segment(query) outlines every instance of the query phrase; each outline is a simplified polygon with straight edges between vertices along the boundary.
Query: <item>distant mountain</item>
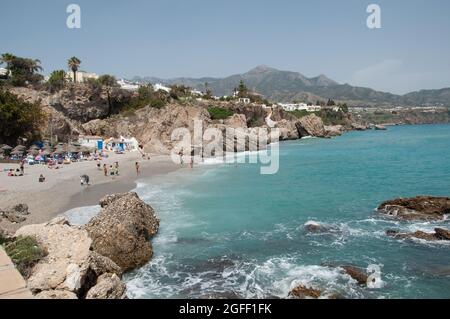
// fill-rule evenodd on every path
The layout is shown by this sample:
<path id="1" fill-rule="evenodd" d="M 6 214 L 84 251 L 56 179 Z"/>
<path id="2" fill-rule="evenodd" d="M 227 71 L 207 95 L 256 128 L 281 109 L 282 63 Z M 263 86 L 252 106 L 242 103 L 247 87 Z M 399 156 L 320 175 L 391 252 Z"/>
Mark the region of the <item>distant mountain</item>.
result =
<path id="1" fill-rule="evenodd" d="M 340 84 L 324 75 L 309 78 L 298 72 L 283 71 L 262 65 L 242 74 L 238 74 L 223 78 L 214 78 L 210 77 L 200 78 L 177 78 L 169 80 L 151 77 L 136 77 L 132 80 L 138 82 L 173 84 L 182 84 L 200 90 L 204 90 L 206 82 L 216 96 L 230 95 L 242 79 L 250 89 L 262 94 L 271 101 L 282 102 L 291 102 L 295 100 L 314 103 L 318 100 L 326 100 L 330 98 L 356 106 L 384 106 L 401 105 L 405 106 L 434 105 L 441 105 L 450 106 L 450 88 L 435 90 L 426 90 L 409 93 L 403 96 L 374 90 L 369 88 L 352 86 L 348 84 Z"/>

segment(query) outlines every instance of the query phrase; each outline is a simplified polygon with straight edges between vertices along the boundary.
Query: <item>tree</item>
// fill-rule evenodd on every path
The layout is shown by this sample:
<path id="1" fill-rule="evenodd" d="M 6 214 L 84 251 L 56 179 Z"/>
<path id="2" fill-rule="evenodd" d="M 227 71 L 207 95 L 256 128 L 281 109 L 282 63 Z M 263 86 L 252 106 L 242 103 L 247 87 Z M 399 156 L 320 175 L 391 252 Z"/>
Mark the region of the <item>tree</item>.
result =
<path id="1" fill-rule="evenodd" d="M 209 83 L 207 82 L 206 81 L 204 85 L 205 87 L 205 93 L 203 97 L 203 98 L 208 99 L 212 99 L 212 92 L 210 88 L 209 87 Z"/>
<path id="2" fill-rule="evenodd" d="M 120 87 L 119 86 L 115 77 L 111 75 L 106 74 L 101 76 L 100 76 L 97 81 L 101 84 L 100 85 L 106 89 L 107 96 L 108 102 L 108 116 L 112 114 L 113 110 L 113 104 L 111 98 L 111 92 L 112 88 L 116 87 Z"/>
<path id="3" fill-rule="evenodd" d="M 18 57 L 9 53 L 6 53 L 1 55 L 0 64 L 6 64 L 6 68 L 10 74 L 10 81 L 12 85 L 17 86 L 23 86 L 27 84 L 34 84 L 40 82 L 43 78 L 43 76 L 37 73 L 43 70 L 40 64 L 40 60 L 27 58 Z"/>
<path id="4" fill-rule="evenodd" d="M 15 95 L 7 91 L 0 91 L 0 123 L 3 123 L 0 127 L 0 142 L 5 143 L 15 143 L 19 137 L 25 137 L 32 140 L 38 137 L 39 127 L 44 119 L 44 114 L 39 102 L 30 103 L 26 102 Z"/>
<path id="5" fill-rule="evenodd" d="M 335 100 L 329 99 L 327 103 L 327 106 L 334 106 L 337 104 L 333 101 Z"/>
<path id="6" fill-rule="evenodd" d="M 69 69 L 73 72 L 73 82 L 75 83 L 77 82 L 76 77 L 76 72 L 77 72 L 79 67 L 81 63 L 81 61 L 76 57 L 71 57 L 68 61 L 68 65 Z"/>
<path id="7" fill-rule="evenodd" d="M 244 98 L 247 97 L 249 91 L 243 80 L 240 80 L 240 82 L 238 88 L 236 89 L 238 97 L 240 98 Z"/>
<path id="8" fill-rule="evenodd" d="M 64 70 L 54 70 L 50 75 L 49 79 L 46 84 L 48 90 L 53 93 L 63 89 L 66 83 L 66 74 Z"/>

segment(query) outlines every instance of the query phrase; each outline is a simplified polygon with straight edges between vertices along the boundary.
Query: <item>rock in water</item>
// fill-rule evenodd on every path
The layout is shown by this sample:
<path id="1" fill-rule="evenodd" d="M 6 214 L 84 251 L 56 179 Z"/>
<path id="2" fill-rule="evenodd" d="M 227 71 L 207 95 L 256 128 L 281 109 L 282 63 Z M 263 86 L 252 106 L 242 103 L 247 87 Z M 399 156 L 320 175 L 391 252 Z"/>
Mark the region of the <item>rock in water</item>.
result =
<path id="1" fill-rule="evenodd" d="M 443 229 L 439 228 L 435 228 L 435 232 L 433 233 L 429 233 L 421 231 L 417 231 L 409 233 L 401 233 L 395 230 L 388 230 L 386 231 L 386 235 L 392 237 L 396 239 L 413 239 L 411 238 L 421 239 L 427 241 L 450 240 L 450 231 L 448 230 Z"/>
<path id="2" fill-rule="evenodd" d="M 303 286 L 304 285 L 299 285 L 290 291 L 289 296 L 293 298 L 304 299 L 308 298 L 317 299 L 321 296 L 322 292 L 320 290 L 309 287 Z"/>
<path id="3" fill-rule="evenodd" d="M 308 136 L 322 137 L 326 137 L 326 133 L 323 122 L 321 118 L 314 114 L 310 114 L 312 115 L 305 116 L 301 118 L 297 121 L 296 125 L 298 132 L 300 138 Z"/>
<path id="4" fill-rule="evenodd" d="M 358 282 L 358 284 L 363 285 L 367 284 L 368 275 L 361 269 L 357 267 L 349 265 L 343 265 L 345 266 L 340 266 L 348 275 Z"/>
<path id="5" fill-rule="evenodd" d="M 403 220 L 442 220 L 446 214 L 450 214 L 450 198 L 446 197 L 419 196 L 412 198 L 401 198 L 387 201 L 382 203 L 378 208 L 378 212 Z"/>
<path id="6" fill-rule="evenodd" d="M 450 240 L 450 231 L 445 229 L 439 228 L 435 228 L 435 235 L 438 239 L 443 240 Z"/>
<path id="7" fill-rule="evenodd" d="M 152 247 L 150 240 L 157 232 L 159 225 L 159 221 L 152 208 L 140 199 L 136 193 L 126 193 L 124 194 L 110 195 L 103 198 L 100 202 L 102 208 L 101 212 L 90 221 L 85 227 L 91 238 L 94 251 L 111 259 L 125 271 L 133 269 L 144 265 L 152 258 Z"/>

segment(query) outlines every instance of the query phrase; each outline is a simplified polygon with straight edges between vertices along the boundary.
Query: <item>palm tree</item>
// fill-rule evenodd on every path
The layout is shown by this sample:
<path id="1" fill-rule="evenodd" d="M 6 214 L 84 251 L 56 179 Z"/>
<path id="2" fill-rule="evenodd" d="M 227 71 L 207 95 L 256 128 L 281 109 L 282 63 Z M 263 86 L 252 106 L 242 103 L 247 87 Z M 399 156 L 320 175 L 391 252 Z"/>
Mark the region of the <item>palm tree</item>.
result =
<path id="1" fill-rule="evenodd" d="M 43 71 L 43 69 L 41 65 L 40 66 L 41 61 L 38 59 L 26 59 L 26 63 L 28 68 L 29 68 L 30 73 L 34 73 L 36 72 Z"/>
<path id="2" fill-rule="evenodd" d="M 68 62 L 69 69 L 73 72 L 74 79 L 74 83 L 76 83 L 76 73 L 78 70 L 78 68 L 81 63 L 81 62 L 77 57 L 73 57 L 69 59 Z"/>

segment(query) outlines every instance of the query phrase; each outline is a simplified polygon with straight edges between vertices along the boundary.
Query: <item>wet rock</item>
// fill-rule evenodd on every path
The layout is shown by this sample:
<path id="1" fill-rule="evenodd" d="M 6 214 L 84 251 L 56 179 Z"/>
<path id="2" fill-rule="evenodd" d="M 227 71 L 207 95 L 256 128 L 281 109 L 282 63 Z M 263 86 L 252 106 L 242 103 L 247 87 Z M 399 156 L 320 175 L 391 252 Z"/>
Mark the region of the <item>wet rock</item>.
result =
<path id="1" fill-rule="evenodd" d="M 401 198 L 387 201 L 382 203 L 378 208 L 379 212 L 401 220 L 442 220 L 446 214 L 450 214 L 450 198 L 446 197 L 419 196 L 412 198 Z"/>
<path id="2" fill-rule="evenodd" d="M 322 292 L 320 290 L 309 287 L 303 286 L 304 285 L 299 285 L 290 291 L 288 297 L 296 299 L 317 299 L 321 296 Z"/>
<path id="3" fill-rule="evenodd" d="M 351 126 L 353 130 L 359 131 L 363 131 L 368 129 L 367 125 L 366 125 L 359 123 L 352 123 Z"/>
<path id="4" fill-rule="evenodd" d="M 95 286 L 94 286 L 87 292 L 86 299 L 126 299 L 126 287 L 125 285 L 116 274 L 107 273 L 102 275 L 98 278 Z"/>
<path id="5" fill-rule="evenodd" d="M 367 284 L 368 276 L 363 269 L 350 265 L 342 265 L 344 266 L 340 266 L 349 276 L 358 282 L 358 284 L 362 285 L 366 285 Z"/>
<path id="6" fill-rule="evenodd" d="M 450 231 L 443 229 L 439 228 L 435 228 L 435 232 L 433 233 L 429 233 L 422 231 L 417 231 L 409 233 L 400 233 L 399 231 L 393 230 L 388 230 L 386 231 L 386 235 L 392 237 L 396 239 L 414 239 L 412 238 L 421 239 L 427 241 L 429 241 L 450 240 Z"/>
<path id="7" fill-rule="evenodd" d="M 150 240 L 156 233 L 159 227 L 159 221 L 152 208 L 140 199 L 136 193 L 126 193 L 117 195 L 107 196 L 100 201 L 102 208 L 99 214 L 92 219 L 85 227 L 92 241 L 93 250 L 101 255 L 108 257 L 118 265 L 119 265 L 124 272 L 144 265 L 152 258 L 152 246 Z"/>
<path id="8" fill-rule="evenodd" d="M 326 134 L 327 137 L 333 137 L 342 135 L 344 131 L 344 127 L 341 125 L 334 125 L 330 126 L 324 126 L 324 127 Z"/>
<path id="9" fill-rule="evenodd" d="M 313 221 L 309 221 L 304 224 L 304 229 L 309 232 L 312 233 L 322 233 L 330 231 L 328 230 L 330 229 L 326 226 L 320 223 Z"/>

